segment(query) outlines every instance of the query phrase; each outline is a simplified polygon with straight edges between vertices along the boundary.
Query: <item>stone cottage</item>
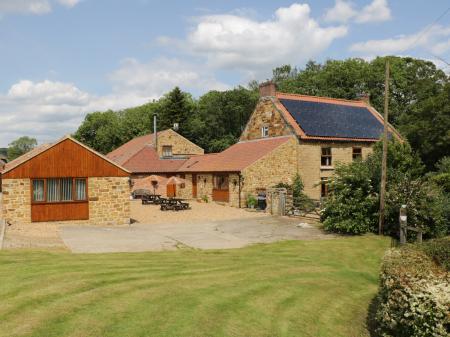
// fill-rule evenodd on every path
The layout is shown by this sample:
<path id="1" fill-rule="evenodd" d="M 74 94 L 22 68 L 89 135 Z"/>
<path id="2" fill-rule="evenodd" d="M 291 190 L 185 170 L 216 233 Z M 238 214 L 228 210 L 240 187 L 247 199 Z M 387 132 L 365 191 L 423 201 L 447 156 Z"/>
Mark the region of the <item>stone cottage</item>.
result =
<path id="1" fill-rule="evenodd" d="M 305 192 L 310 198 L 318 200 L 327 196 L 328 190 L 327 180 L 334 172 L 335 165 L 339 162 L 346 163 L 366 157 L 372 150 L 373 144 L 379 140 L 383 133 L 384 123 L 383 117 L 371 106 L 367 99 L 359 100 L 350 100 L 282 93 L 276 92 L 275 84 L 271 82 L 260 85 L 260 99 L 241 136 L 240 141 L 255 140 L 289 135 L 295 137 L 296 141 L 296 168 L 291 174 L 299 173 L 305 185 Z M 389 132 L 393 136 L 401 140 L 401 135 L 389 124 Z"/>
<path id="2" fill-rule="evenodd" d="M 3 189 L 3 197 L 2 218 L 11 223 L 22 223 L 54 221 L 99 224 L 124 224 L 130 222 L 130 174 L 127 170 L 69 136 L 67 136 L 54 143 L 39 146 L 22 156 L 6 164 L 1 173 L 1 177 Z"/>

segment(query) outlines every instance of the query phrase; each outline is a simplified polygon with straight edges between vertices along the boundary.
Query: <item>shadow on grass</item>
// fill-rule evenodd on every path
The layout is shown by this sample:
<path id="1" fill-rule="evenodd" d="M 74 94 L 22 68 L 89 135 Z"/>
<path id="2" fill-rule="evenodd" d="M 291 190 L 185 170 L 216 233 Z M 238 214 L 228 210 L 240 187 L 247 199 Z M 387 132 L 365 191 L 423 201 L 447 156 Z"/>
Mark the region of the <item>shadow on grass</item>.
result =
<path id="1" fill-rule="evenodd" d="M 371 301 L 369 305 L 366 321 L 367 328 L 370 334 L 370 337 L 381 337 L 381 335 L 376 331 L 378 326 L 378 324 L 375 319 L 378 306 L 379 306 L 380 301 L 378 296 L 376 295 Z"/>

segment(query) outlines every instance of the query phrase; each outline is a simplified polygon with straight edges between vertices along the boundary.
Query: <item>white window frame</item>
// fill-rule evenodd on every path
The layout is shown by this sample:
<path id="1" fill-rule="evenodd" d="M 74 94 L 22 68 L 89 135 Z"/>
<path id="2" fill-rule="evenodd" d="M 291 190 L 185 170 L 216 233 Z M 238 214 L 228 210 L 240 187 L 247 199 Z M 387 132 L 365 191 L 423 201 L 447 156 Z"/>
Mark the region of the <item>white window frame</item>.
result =
<path id="1" fill-rule="evenodd" d="M 266 138 L 269 137 L 269 126 L 262 126 L 261 129 L 261 136 L 262 138 Z"/>

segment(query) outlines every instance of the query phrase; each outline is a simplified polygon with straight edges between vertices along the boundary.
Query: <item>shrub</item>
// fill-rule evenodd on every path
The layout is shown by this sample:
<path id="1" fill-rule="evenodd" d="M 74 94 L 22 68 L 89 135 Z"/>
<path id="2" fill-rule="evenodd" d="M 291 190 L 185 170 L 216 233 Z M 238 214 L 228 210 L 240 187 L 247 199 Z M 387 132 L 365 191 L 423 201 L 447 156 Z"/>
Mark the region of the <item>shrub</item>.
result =
<path id="1" fill-rule="evenodd" d="M 424 243 L 421 247 L 434 261 L 443 267 L 446 271 L 450 271 L 450 237 L 445 237 L 445 238 L 430 240 Z"/>
<path id="2" fill-rule="evenodd" d="M 450 332 L 450 291 L 449 274 L 435 265 L 432 259 L 416 247 L 409 246 L 399 249 L 392 249 L 385 254 L 380 280 L 380 288 L 378 296 L 379 304 L 376 314 L 377 327 L 378 333 L 382 336 L 415 337 L 436 336 L 447 336 Z"/>
<path id="3" fill-rule="evenodd" d="M 250 195 L 252 194 L 248 195 L 247 200 L 247 206 L 251 208 L 255 207 L 257 203 L 257 202 L 256 198 L 252 195 Z"/>

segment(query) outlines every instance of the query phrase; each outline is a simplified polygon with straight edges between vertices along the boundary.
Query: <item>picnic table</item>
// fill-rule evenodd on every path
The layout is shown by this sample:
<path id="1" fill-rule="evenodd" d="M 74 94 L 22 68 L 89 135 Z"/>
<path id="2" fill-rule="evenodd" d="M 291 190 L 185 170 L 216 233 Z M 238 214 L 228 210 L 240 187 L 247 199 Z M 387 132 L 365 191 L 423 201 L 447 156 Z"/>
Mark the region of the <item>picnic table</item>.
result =
<path id="1" fill-rule="evenodd" d="M 164 199 L 164 201 L 161 205 L 161 211 L 172 210 L 178 211 L 181 210 L 185 210 L 190 209 L 189 203 L 184 202 L 185 200 L 186 199 L 176 198 L 167 198 L 169 199 Z"/>
<path id="2" fill-rule="evenodd" d="M 143 205 L 148 204 L 160 204 L 164 198 L 161 198 L 161 195 L 151 194 L 149 194 L 142 197 L 142 203 Z"/>

